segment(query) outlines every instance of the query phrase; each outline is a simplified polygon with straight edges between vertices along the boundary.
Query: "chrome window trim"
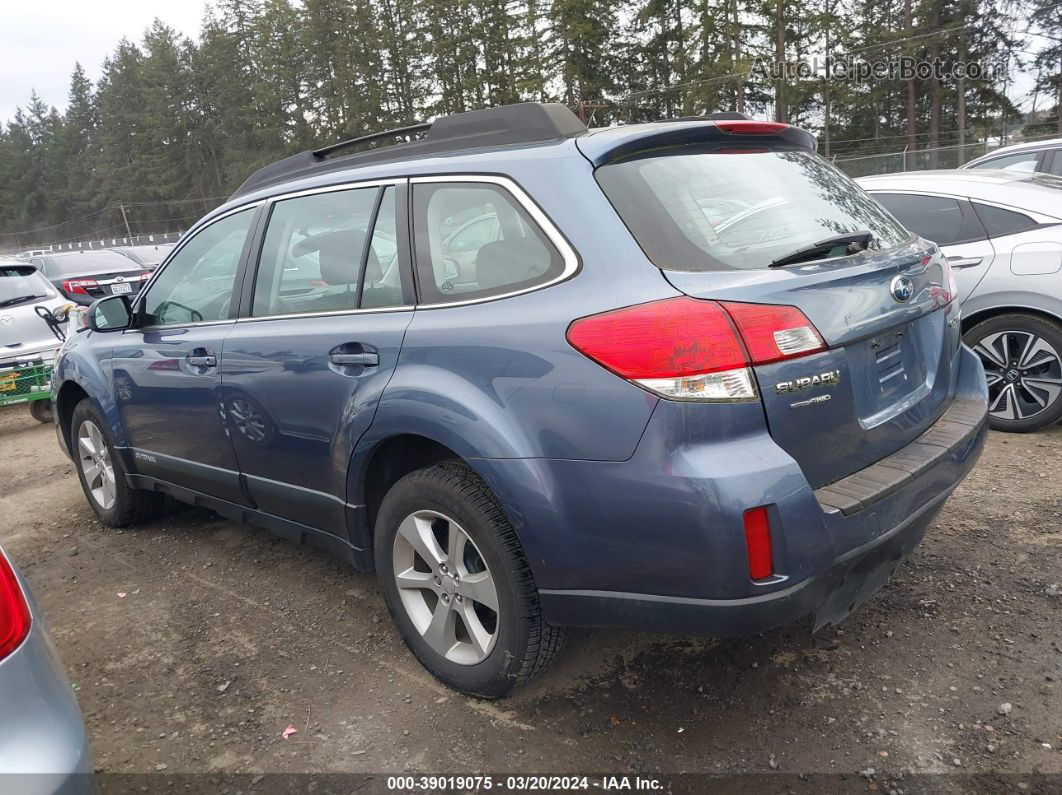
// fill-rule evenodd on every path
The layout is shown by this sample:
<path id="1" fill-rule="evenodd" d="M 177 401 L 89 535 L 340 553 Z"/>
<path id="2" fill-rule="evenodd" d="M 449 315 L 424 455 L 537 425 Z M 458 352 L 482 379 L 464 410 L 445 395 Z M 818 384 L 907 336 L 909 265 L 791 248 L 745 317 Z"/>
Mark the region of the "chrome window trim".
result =
<path id="1" fill-rule="evenodd" d="M 211 218 L 208 222 L 192 227 L 179 241 L 163 263 L 158 266 L 149 278 L 134 295 L 134 299 L 130 305 L 130 313 L 135 316 L 141 304 L 154 282 L 188 242 L 201 232 L 215 223 L 237 213 L 258 208 L 266 201 L 264 199 L 246 204 L 240 205 Z M 232 317 L 223 320 L 194 322 L 183 324 L 174 324 L 145 326 L 125 331 L 164 330 L 168 329 L 215 325 L 232 322 Z M 249 226 L 248 235 L 252 232 Z"/>
<path id="2" fill-rule="evenodd" d="M 408 182 L 406 177 L 400 178 L 372 179 L 363 181 L 347 182 L 325 186 L 299 190 L 268 197 L 260 201 L 271 204 L 293 198 L 323 193 L 373 187 L 394 186 Z"/>
<path id="3" fill-rule="evenodd" d="M 307 312 L 241 317 L 236 319 L 237 323 L 274 321 L 291 318 L 296 319 L 300 318 L 333 317 L 350 315 L 373 314 L 388 312 L 411 311 L 419 307 L 412 305 L 404 305 L 400 306 L 363 308 L 344 310 L 336 310 L 324 312 Z"/>
<path id="4" fill-rule="evenodd" d="M 448 301 L 425 304 L 417 304 L 416 309 L 431 309 L 463 306 L 499 300 L 540 290 L 567 280 L 578 271 L 580 264 L 578 255 L 546 214 L 522 188 L 512 179 L 500 175 L 472 174 L 466 173 L 413 177 L 408 181 L 412 184 L 451 183 L 482 183 L 495 185 L 507 191 L 529 215 L 561 255 L 565 267 L 559 275 L 547 281 L 514 291 L 465 300 Z M 415 227 L 416 219 L 412 217 L 412 222 Z"/>

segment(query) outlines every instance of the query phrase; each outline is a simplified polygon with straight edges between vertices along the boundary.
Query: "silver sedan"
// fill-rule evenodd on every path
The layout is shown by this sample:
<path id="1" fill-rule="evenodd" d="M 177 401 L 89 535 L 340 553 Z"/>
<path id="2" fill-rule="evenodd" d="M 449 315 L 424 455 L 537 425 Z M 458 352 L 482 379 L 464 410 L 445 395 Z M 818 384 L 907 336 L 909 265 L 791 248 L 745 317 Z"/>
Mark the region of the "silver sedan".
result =
<path id="1" fill-rule="evenodd" d="M 81 714 L 73 692 L 38 608 L 29 593 L 26 584 L 0 548 L 0 717 L 0 780 L 3 792 L 13 795 L 41 795 L 55 793 L 74 795 L 97 792 L 92 761 Z"/>
<path id="2" fill-rule="evenodd" d="M 1032 432 L 1062 419 L 1062 178 L 1047 174 L 1012 171 L 967 169 L 961 170 L 910 172 L 861 178 L 857 181 L 908 229 L 940 245 L 955 274 L 961 306 L 964 341 L 979 354 L 986 371 L 990 397 L 990 424 L 999 431 Z"/>

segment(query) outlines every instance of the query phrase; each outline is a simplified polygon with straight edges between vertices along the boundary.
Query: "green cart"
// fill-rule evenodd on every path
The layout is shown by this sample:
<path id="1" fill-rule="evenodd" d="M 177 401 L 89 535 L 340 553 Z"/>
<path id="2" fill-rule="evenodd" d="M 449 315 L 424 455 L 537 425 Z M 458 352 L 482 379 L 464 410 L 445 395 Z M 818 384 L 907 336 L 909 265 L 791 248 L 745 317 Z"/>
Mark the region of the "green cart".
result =
<path id="1" fill-rule="evenodd" d="M 5 364 L 0 364 L 0 406 L 28 403 L 31 415 L 41 423 L 52 422 L 52 407 L 50 399 L 50 387 L 52 363 L 39 359 Z"/>

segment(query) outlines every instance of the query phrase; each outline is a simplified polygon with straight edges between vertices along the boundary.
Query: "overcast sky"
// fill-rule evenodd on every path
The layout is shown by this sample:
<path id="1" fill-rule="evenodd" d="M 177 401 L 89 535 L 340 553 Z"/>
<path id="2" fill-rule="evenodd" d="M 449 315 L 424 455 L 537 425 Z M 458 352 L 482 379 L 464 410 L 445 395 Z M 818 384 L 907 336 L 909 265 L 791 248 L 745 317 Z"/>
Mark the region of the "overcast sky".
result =
<path id="1" fill-rule="evenodd" d="M 76 62 L 80 62 L 94 83 L 101 75 L 103 62 L 123 36 L 138 42 L 155 17 L 191 38 L 197 37 L 206 4 L 204 0 L 0 0 L 0 124 L 13 117 L 16 107 L 28 105 L 31 90 L 35 89 L 45 102 L 62 110 L 66 105 L 70 77 Z"/>

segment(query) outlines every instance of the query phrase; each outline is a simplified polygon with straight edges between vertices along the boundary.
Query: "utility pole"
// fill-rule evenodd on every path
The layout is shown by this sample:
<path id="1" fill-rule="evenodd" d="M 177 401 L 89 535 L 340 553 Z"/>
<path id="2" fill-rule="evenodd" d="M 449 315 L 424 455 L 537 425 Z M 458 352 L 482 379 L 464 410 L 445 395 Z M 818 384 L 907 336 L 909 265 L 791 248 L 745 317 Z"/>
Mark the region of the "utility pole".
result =
<path id="1" fill-rule="evenodd" d="M 607 108 L 608 104 L 603 102 L 590 100 L 579 100 L 576 106 L 576 114 L 583 123 L 588 125 L 593 116 L 594 111 Z"/>
<path id="2" fill-rule="evenodd" d="M 131 239 L 132 237 L 130 227 L 126 213 L 123 202 L 119 204 L 119 205 L 125 226 L 127 234 L 127 238 Z"/>

